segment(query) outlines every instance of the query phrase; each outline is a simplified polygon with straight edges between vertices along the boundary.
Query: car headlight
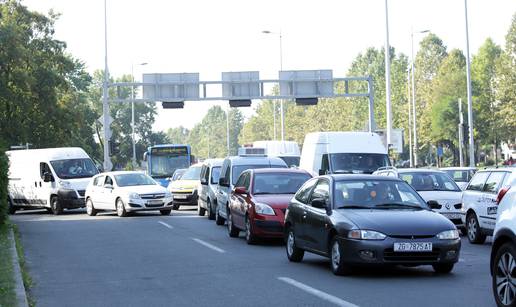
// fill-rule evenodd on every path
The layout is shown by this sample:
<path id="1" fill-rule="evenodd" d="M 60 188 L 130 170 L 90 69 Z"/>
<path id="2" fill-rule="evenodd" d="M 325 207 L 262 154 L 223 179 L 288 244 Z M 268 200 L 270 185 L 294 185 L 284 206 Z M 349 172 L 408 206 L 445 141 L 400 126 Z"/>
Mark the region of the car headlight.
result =
<path id="1" fill-rule="evenodd" d="M 386 235 L 380 232 L 369 230 L 363 230 L 358 229 L 354 230 L 350 230 L 348 234 L 348 238 L 354 239 L 365 240 L 384 240 L 386 237 Z"/>
<path id="2" fill-rule="evenodd" d="M 68 181 L 60 180 L 62 181 L 59 181 L 60 186 L 63 188 L 70 189 L 71 187 L 71 183 Z"/>
<path id="3" fill-rule="evenodd" d="M 457 239 L 459 238 L 459 234 L 458 230 L 446 230 L 448 231 L 444 231 L 436 235 L 437 238 L 441 240 L 452 240 Z"/>
<path id="4" fill-rule="evenodd" d="M 132 199 L 140 199 L 140 195 L 137 193 L 133 192 L 129 194 L 129 198 Z"/>
<path id="5" fill-rule="evenodd" d="M 275 213 L 274 211 L 269 205 L 261 203 L 256 203 L 255 206 L 255 212 L 259 214 L 266 215 L 275 215 Z"/>

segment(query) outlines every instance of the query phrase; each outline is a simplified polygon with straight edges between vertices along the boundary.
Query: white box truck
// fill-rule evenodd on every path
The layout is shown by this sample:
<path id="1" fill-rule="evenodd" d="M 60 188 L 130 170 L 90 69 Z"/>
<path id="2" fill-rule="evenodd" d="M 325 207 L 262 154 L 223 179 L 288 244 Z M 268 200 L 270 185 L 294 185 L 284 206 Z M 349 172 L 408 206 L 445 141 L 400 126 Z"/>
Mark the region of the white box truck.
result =
<path id="1" fill-rule="evenodd" d="M 371 174 L 379 168 L 391 165 L 387 151 L 380 138 L 377 134 L 368 132 L 314 132 L 306 135 L 303 146 L 300 163 L 300 168 L 309 172 L 314 176 L 326 174 Z"/>
<path id="2" fill-rule="evenodd" d="M 267 156 L 277 157 L 281 158 L 289 167 L 295 166 L 295 167 L 299 166 L 300 160 L 300 152 L 299 145 L 294 141 L 279 141 L 270 140 L 266 141 L 257 141 L 253 142 L 253 147 L 260 148 L 265 148 Z"/>
<path id="3" fill-rule="evenodd" d="M 64 209 L 71 209 L 85 207 L 84 194 L 91 177 L 99 173 L 94 163 L 85 151 L 80 148 L 59 148 L 37 149 L 6 151 L 9 162 L 9 173 L 8 200 L 10 213 L 14 214 L 17 209 L 26 208 L 45 208 L 56 215 L 62 213 Z"/>

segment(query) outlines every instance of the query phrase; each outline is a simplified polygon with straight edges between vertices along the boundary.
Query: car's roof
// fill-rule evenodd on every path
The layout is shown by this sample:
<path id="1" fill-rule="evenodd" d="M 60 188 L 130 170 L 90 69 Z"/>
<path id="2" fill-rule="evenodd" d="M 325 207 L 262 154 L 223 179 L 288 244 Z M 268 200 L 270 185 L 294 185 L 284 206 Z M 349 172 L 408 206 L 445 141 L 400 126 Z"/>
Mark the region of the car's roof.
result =
<path id="1" fill-rule="evenodd" d="M 108 172 L 104 172 L 97 175 L 97 176 L 102 175 L 114 175 L 131 174 L 144 174 L 144 172 L 142 171 L 112 171 Z"/>
<path id="2" fill-rule="evenodd" d="M 287 168 L 262 168 L 258 169 L 251 169 L 250 171 L 254 172 L 255 174 L 270 173 L 294 173 L 311 175 L 306 171 L 301 169 Z"/>
<path id="3" fill-rule="evenodd" d="M 395 170 L 399 173 L 417 172 L 426 173 L 430 172 L 443 173 L 443 171 L 438 169 L 426 168 L 403 168 L 401 169 L 400 169 Z"/>
<path id="4" fill-rule="evenodd" d="M 203 164 L 206 165 L 217 166 L 221 166 L 224 160 L 225 159 L 215 158 L 211 158 L 203 161 Z"/>
<path id="5" fill-rule="evenodd" d="M 479 172 L 496 171 L 501 171 L 516 172 L 516 168 L 514 167 L 502 167 L 496 168 L 492 167 L 494 168 L 487 168 L 479 170 Z"/>
<path id="6" fill-rule="evenodd" d="M 285 162 L 281 159 L 276 157 L 262 156 L 230 156 L 230 157 L 225 158 L 230 160 L 233 165 L 266 165 L 270 164 L 275 165 L 284 165 L 286 166 Z"/>
<path id="7" fill-rule="evenodd" d="M 332 174 L 330 175 L 318 176 L 323 178 L 326 177 L 330 177 L 337 181 L 354 180 L 374 180 L 395 181 L 402 181 L 402 180 L 396 177 L 385 176 L 375 175 L 353 174 Z"/>
<path id="8" fill-rule="evenodd" d="M 443 167 L 445 168 L 441 168 L 439 169 L 444 171 L 447 170 L 475 170 L 478 168 L 474 167 Z"/>

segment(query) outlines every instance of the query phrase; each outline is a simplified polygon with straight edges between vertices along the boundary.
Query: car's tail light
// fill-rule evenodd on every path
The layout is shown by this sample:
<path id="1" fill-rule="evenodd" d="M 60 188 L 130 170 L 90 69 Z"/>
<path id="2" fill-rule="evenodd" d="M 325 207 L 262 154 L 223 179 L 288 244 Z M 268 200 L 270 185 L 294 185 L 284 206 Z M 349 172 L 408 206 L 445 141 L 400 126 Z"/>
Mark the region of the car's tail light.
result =
<path id="1" fill-rule="evenodd" d="M 510 186 L 506 186 L 508 187 L 505 187 L 499 190 L 496 200 L 496 203 L 499 204 L 502 200 L 505 195 L 510 188 Z"/>

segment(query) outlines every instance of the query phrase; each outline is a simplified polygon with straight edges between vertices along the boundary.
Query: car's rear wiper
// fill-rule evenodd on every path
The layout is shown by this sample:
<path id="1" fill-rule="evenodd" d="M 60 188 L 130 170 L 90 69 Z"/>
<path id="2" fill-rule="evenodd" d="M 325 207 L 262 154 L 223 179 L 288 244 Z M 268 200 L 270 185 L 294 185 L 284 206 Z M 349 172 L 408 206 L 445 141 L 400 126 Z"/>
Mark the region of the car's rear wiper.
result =
<path id="1" fill-rule="evenodd" d="M 384 204 L 379 204 L 374 207 L 379 208 L 402 208 L 419 209 L 424 209 L 423 207 L 416 205 L 407 204 L 399 203 L 382 203 Z"/>

